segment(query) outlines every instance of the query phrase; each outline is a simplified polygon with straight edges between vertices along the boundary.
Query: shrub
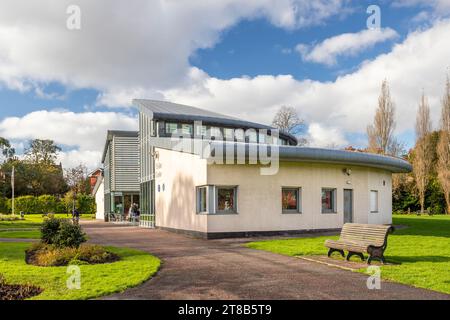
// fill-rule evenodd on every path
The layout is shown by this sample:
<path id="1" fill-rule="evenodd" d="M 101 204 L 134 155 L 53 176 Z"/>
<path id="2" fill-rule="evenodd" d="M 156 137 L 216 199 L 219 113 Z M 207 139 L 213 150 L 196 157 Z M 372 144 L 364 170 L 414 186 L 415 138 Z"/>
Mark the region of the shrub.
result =
<path id="1" fill-rule="evenodd" d="M 76 248 L 86 241 L 86 236 L 79 225 L 75 225 L 71 224 L 69 220 L 65 219 L 58 219 L 51 216 L 46 218 L 45 218 L 43 223 L 41 227 L 41 240 L 44 244 L 48 244 L 53 245 L 57 247 L 72 247 Z"/>
<path id="2" fill-rule="evenodd" d="M 41 241 L 46 244 L 52 244 L 54 243 L 56 238 L 59 231 L 62 220 L 63 219 L 57 219 L 52 216 L 45 218 L 41 227 Z"/>
<path id="3" fill-rule="evenodd" d="M 37 198 L 33 196 L 20 196 L 22 197 L 18 197 L 15 201 L 15 205 L 17 212 L 23 211 L 24 212 L 28 214 L 35 214 L 40 213 Z"/>
<path id="4" fill-rule="evenodd" d="M 77 196 L 77 205 L 78 211 L 82 214 L 88 214 L 90 215 L 95 214 L 96 210 L 96 205 L 94 197 L 93 197 L 89 195 L 81 194 Z"/>
<path id="5" fill-rule="evenodd" d="M 59 227 L 58 231 L 53 241 L 54 245 L 61 248 L 66 247 L 77 248 L 83 243 L 87 241 L 86 236 L 79 225 L 75 225 L 70 223 L 66 220 L 62 220 Z"/>
<path id="6" fill-rule="evenodd" d="M 56 213 L 57 211 L 57 206 L 58 200 L 55 196 L 49 195 L 41 195 L 36 199 L 37 209 L 41 213 L 52 213 L 50 212 Z"/>
<path id="7" fill-rule="evenodd" d="M 8 199 L 4 197 L 0 197 L 0 213 L 2 213 L 7 214 L 11 212 L 11 201 Z"/>
<path id="8" fill-rule="evenodd" d="M 76 201 L 75 203 L 76 207 L 80 213 L 81 214 L 85 214 L 90 215 L 95 214 L 96 210 L 96 207 L 95 198 L 89 195 L 83 194 L 78 194 L 76 197 Z M 70 213 L 72 213 L 73 205 L 73 199 L 74 195 L 72 191 L 69 191 L 64 197 L 65 212 Z"/>
<path id="9" fill-rule="evenodd" d="M 79 265 L 96 264 L 109 263 L 117 261 L 120 259 L 116 254 L 109 252 L 103 247 L 96 245 L 82 245 L 78 248 L 73 248 L 69 247 L 63 248 L 58 248 L 52 245 L 36 244 L 26 251 L 26 259 L 27 263 L 40 266 L 56 266 Z"/>

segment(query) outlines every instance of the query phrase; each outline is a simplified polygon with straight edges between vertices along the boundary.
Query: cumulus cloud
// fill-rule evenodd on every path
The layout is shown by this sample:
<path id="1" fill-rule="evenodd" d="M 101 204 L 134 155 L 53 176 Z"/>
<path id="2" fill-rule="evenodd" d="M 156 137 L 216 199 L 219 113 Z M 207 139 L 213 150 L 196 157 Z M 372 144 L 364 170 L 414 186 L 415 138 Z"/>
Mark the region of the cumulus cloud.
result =
<path id="1" fill-rule="evenodd" d="M 50 139 L 55 141 L 58 145 L 62 145 L 69 151 L 65 151 L 60 154 L 60 159 L 65 167 L 72 167 L 82 163 L 91 168 L 99 166 L 101 161 L 101 157 L 106 137 L 107 130 L 127 130 L 138 131 L 138 122 L 135 116 L 112 112 L 95 112 L 77 113 L 66 111 L 47 111 L 43 110 L 30 113 L 22 117 L 10 117 L 3 119 L 0 123 L 0 136 L 13 140 L 15 146 L 19 146 L 23 151 L 24 141 L 35 139 Z"/>
<path id="2" fill-rule="evenodd" d="M 166 100 L 189 104 L 259 122 L 270 124 L 273 116 L 279 106 L 286 105 L 295 107 L 306 122 L 320 124 L 322 128 L 338 128 L 341 133 L 364 133 L 367 126 L 373 119 L 382 80 L 387 78 L 391 86 L 391 93 L 397 107 L 397 133 L 403 133 L 413 129 L 416 111 L 422 90 L 429 96 L 433 121 L 437 125 L 440 112 L 440 101 L 443 91 L 450 53 L 450 19 L 437 23 L 429 29 L 413 32 L 401 43 L 395 45 L 391 51 L 361 65 L 355 72 L 339 77 L 333 82 L 323 82 L 308 80 L 297 81 L 291 75 L 244 77 L 225 80 L 211 77 L 200 70 L 194 68 L 191 73 L 192 83 L 187 86 L 161 92 Z M 322 138 L 313 136 L 313 141 L 322 141 Z M 312 135 L 319 130 L 312 130 Z"/>
<path id="3" fill-rule="evenodd" d="M 356 33 L 348 33 L 342 34 L 326 39 L 320 43 L 315 45 L 298 44 L 296 47 L 296 51 L 300 53 L 304 61 L 319 63 L 331 66 L 337 64 L 337 58 L 341 56 L 355 56 L 363 51 L 373 47 L 377 44 L 383 42 L 397 38 L 398 36 L 397 32 L 390 28 L 385 28 L 383 29 L 366 29 Z"/>
<path id="4" fill-rule="evenodd" d="M 437 16 L 444 16 L 450 13 L 450 1 L 446 0 L 395 0 L 392 2 L 392 6 L 397 7 L 405 7 L 420 6 L 426 8 L 431 8 Z"/>
<path id="5" fill-rule="evenodd" d="M 330 17 L 341 14 L 347 0 L 247 0 L 184 1 L 168 0 L 162 1 L 80 0 L 75 2 L 81 8 L 81 30 L 70 31 L 66 27 L 66 8 L 74 2 L 70 0 L 44 0 L 38 1 L 16 0 L 5 0 L 0 2 L 0 81 L 11 88 L 23 91 L 32 89 L 36 84 L 54 81 L 78 88 L 94 88 L 104 92 L 97 102 L 113 106 L 129 105 L 129 95 L 143 93 L 148 97 L 158 98 L 158 90 L 180 85 L 189 80 L 189 58 L 197 49 L 211 47 L 219 40 L 221 32 L 243 19 L 266 18 L 277 27 L 294 29 L 321 23 Z"/>
<path id="6" fill-rule="evenodd" d="M 340 129 L 331 127 L 326 127 L 318 123 L 310 123 L 308 130 L 308 140 L 310 145 L 314 146 L 331 148 L 340 147 L 348 145 L 348 141 Z"/>

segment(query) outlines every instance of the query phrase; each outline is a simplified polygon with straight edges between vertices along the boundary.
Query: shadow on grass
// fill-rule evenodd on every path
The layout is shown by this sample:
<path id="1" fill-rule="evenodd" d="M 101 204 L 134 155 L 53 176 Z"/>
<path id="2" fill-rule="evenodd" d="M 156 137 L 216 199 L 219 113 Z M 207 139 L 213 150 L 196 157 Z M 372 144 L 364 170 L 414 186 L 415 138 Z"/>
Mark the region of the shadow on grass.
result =
<path id="1" fill-rule="evenodd" d="M 435 262 L 439 263 L 448 262 L 450 261 L 450 257 L 440 256 L 389 256 L 388 255 L 387 260 L 397 263 L 405 263 L 426 262 Z"/>
<path id="2" fill-rule="evenodd" d="M 444 237 L 450 238 L 450 219 L 442 219 L 441 220 L 439 216 L 435 216 L 436 220 L 432 218 L 424 219 L 417 217 L 412 218 L 404 217 L 399 218 L 399 222 L 408 226 L 408 228 L 396 230 L 394 234 L 397 235 L 427 236 Z M 437 218 L 440 221 L 437 224 Z"/>

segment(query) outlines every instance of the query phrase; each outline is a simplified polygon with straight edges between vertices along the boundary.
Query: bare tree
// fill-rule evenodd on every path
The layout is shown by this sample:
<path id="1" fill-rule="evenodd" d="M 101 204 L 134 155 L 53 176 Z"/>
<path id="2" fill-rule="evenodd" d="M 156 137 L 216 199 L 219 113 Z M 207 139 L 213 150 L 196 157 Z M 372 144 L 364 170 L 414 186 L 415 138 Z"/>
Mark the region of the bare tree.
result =
<path id="1" fill-rule="evenodd" d="M 77 195 L 85 192 L 86 188 L 87 178 L 87 167 L 81 164 L 75 168 L 67 169 L 65 172 L 65 176 L 66 182 L 72 192 L 73 200 L 73 206 L 72 210 L 75 211 L 75 206 Z"/>
<path id="2" fill-rule="evenodd" d="M 402 149 L 402 144 L 397 141 L 393 134 L 395 127 L 395 106 L 391 98 L 389 86 L 387 80 L 384 80 L 382 84 L 381 91 L 378 101 L 378 108 L 377 108 L 373 124 L 367 127 L 368 143 L 369 141 L 368 151 L 374 153 L 379 153 L 387 155 L 393 155 L 398 156 Z"/>
<path id="3" fill-rule="evenodd" d="M 423 94 L 419 106 L 416 119 L 416 144 L 414 150 L 413 167 L 413 171 L 416 181 L 416 186 L 418 191 L 421 209 L 422 214 L 424 211 L 425 193 L 428 185 L 433 163 L 433 154 L 431 136 L 430 134 L 432 130 L 430 115 L 430 108 L 425 94 Z"/>
<path id="4" fill-rule="evenodd" d="M 447 207 L 447 214 L 450 214 L 450 81 L 447 76 L 446 91 L 443 98 L 442 102 L 441 125 L 441 129 L 437 148 L 438 154 L 438 159 L 437 166 L 438 176 L 442 189 L 444 193 Z"/>
<path id="5" fill-rule="evenodd" d="M 280 107 L 275 116 L 272 123 L 273 127 L 277 128 L 282 131 L 293 134 L 298 134 L 302 129 L 304 125 L 304 121 L 300 118 L 295 108 L 286 106 Z M 298 138 L 299 145 L 303 145 L 307 143 L 306 138 Z"/>

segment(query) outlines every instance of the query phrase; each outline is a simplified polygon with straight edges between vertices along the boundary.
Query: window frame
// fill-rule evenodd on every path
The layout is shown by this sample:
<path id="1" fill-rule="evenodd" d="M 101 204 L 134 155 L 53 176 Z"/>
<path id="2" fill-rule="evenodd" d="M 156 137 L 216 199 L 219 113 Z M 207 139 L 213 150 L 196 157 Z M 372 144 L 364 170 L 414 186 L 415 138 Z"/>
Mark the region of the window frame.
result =
<path id="1" fill-rule="evenodd" d="M 379 213 L 379 191 L 377 190 L 370 190 L 369 201 L 369 209 L 370 213 Z M 372 194 L 376 194 L 375 209 L 377 210 L 372 210 Z"/>
<path id="2" fill-rule="evenodd" d="M 322 214 L 337 214 L 337 188 L 327 187 L 321 189 L 321 210 Z M 331 202 L 332 208 L 330 209 L 324 209 L 323 204 L 323 192 L 327 192 L 325 191 L 331 191 L 332 193 L 332 197 Z"/>
<path id="3" fill-rule="evenodd" d="M 300 187 L 291 187 L 285 186 L 281 188 L 281 208 L 282 214 L 301 214 L 302 212 L 302 188 Z M 283 192 L 286 191 L 293 191 L 295 190 L 297 194 L 297 202 L 296 209 L 284 209 L 283 206 Z"/>
<path id="4" fill-rule="evenodd" d="M 209 194 L 208 190 L 210 188 L 206 185 L 202 186 L 200 186 L 196 187 L 196 213 L 199 214 L 209 214 Z M 201 193 L 200 193 L 203 188 L 205 191 L 205 211 L 201 210 Z"/>

